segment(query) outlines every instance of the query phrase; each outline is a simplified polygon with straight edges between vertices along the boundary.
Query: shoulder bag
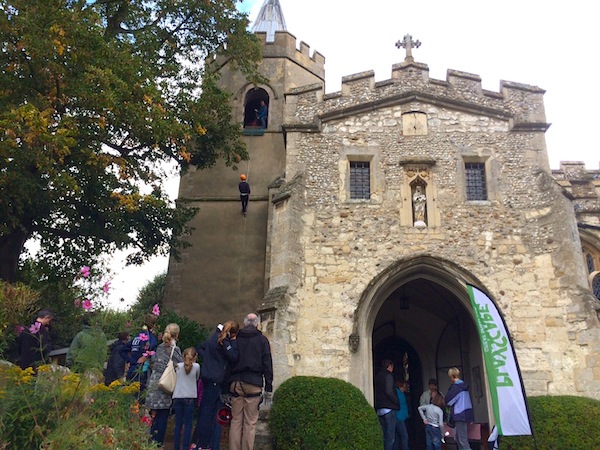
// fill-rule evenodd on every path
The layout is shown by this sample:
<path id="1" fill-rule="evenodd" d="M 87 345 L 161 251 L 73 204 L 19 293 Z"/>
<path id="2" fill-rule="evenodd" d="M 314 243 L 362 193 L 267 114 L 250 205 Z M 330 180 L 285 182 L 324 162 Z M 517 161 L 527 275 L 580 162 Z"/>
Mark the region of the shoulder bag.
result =
<path id="1" fill-rule="evenodd" d="M 173 345 L 170 356 L 169 360 L 166 367 L 159 380 L 158 384 L 159 388 L 163 390 L 166 394 L 172 394 L 174 390 L 176 382 L 176 373 L 172 358 L 175 347 Z"/>

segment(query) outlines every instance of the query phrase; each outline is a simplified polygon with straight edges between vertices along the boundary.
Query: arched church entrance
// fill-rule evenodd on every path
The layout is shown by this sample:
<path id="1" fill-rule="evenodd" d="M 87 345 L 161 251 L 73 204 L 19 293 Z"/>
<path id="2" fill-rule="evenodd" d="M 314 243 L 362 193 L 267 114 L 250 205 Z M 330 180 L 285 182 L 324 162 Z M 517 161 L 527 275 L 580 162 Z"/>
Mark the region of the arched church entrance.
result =
<path id="1" fill-rule="evenodd" d="M 363 390 L 369 399 L 373 399 L 373 379 L 383 359 L 391 359 L 394 363 L 394 378 L 407 381 L 410 418 L 407 423 L 411 440 L 411 450 L 424 448 L 424 429 L 417 410 L 420 395 L 427 389 L 429 378 L 437 378 L 440 392 L 445 394 L 450 386 L 447 370 L 455 366 L 461 370 L 463 379 L 469 384 L 475 414 L 476 422 L 489 422 L 489 402 L 485 387 L 485 373 L 481 345 L 465 283 L 482 286 L 471 274 L 451 262 L 429 257 L 419 257 L 399 262 L 374 279 L 363 295 L 355 319 L 355 334 L 359 336 L 360 343 L 353 359 L 353 364 L 365 371 L 362 378 Z"/>

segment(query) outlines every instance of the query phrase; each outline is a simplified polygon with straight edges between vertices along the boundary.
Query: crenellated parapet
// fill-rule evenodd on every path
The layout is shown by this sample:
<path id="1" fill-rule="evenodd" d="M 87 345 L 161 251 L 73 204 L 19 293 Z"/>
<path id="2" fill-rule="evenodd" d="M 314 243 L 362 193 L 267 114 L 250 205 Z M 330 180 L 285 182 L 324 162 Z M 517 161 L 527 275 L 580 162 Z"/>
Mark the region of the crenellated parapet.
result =
<path id="1" fill-rule="evenodd" d="M 496 92 L 483 89 L 480 76 L 455 70 L 448 70 L 446 80 L 430 79 L 428 65 L 415 62 L 404 62 L 392 66 L 392 77 L 376 83 L 373 70 L 343 77 L 340 91 L 328 94 L 324 94 L 324 87 L 317 85 L 302 86 L 291 90 L 287 93 L 286 115 L 284 120 L 288 128 L 313 126 L 318 127 L 320 123 L 355 114 L 393 105 L 410 104 L 421 101 L 433 105 L 508 121 L 510 131 L 546 131 L 549 126 L 546 122 L 543 100 L 544 90 L 538 87 L 507 81 L 500 81 L 500 90 Z"/>
<path id="2" fill-rule="evenodd" d="M 600 170 L 587 170 L 584 163 L 579 161 L 562 161 L 560 164 L 560 169 L 552 171 L 553 177 L 556 181 L 563 189 L 565 193 L 572 203 L 579 223 L 594 225 L 600 228 Z"/>
<path id="3" fill-rule="evenodd" d="M 272 58 L 286 58 L 293 61 L 322 79 L 326 76 L 324 67 L 325 61 L 325 57 L 315 50 L 310 55 L 310 46 L 302 41 L 298 44 L 295 36 L 286 31 L 276 31 L 273 43 L 267 40 L 267 33 L 263 32 L 257 32 L 256 35 L 263 49 L 263 59 Z"/>

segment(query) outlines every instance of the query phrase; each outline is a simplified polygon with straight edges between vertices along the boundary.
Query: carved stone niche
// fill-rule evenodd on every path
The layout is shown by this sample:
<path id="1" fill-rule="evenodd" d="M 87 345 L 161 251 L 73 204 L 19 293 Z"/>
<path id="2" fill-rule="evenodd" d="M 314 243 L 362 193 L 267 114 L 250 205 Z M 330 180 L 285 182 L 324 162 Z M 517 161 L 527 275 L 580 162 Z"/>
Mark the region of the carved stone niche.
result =
<path id="1" fill-rule="evenodd" d="M 352 333 L 349 337 L 349 348 L 352 353 L 356 353 L 358 349 L 360 340 L 359 335 L 355 333 Z"/>
<path id="2" fill-rule="evenodd" d="M 406 226 L 412 226 L 421 230 L 428 228 L 439 226 L 439 214 L 436 203 L 436 190 L 434 184 L 432 167 L 436 164 L 436 160 L 426 157 L 410 157 L 399 160 L 399 165 L 403 168 L 404 176 L 401 186 L 401 194 L 402 202 L 400 218 L 401 225 Z M 416 218 L 415 201 L 415 194 L 417 187 L 422 191 L 426 200 L 425 205 L 421 204 L 420 212 Z M 423 205 L 425 209 L 422 212 Z"/>

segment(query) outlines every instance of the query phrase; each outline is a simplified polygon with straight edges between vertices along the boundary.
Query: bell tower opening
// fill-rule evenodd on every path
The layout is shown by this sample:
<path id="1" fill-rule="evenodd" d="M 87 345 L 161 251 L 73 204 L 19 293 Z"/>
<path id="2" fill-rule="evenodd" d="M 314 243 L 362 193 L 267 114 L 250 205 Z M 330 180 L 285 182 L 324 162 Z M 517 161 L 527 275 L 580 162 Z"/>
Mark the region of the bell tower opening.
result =
<path id="1" fill-rule="evenodd" d="M 244 104 L 244 128 L 261 128 L 266 129 L 268 125 L 269 94 L 263 88 L 256 88 L 247 92 Z"/>

